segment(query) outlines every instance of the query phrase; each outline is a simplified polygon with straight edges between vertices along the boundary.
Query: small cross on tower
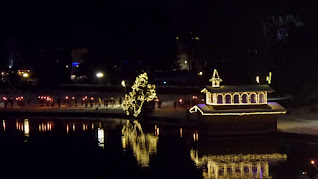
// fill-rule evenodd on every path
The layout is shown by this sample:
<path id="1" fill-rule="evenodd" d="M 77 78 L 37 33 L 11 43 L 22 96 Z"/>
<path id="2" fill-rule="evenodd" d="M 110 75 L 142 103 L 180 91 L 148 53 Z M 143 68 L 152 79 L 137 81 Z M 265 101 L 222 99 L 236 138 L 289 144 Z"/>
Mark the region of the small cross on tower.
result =
<path id="1" fill-rule="evenodd" d="M 214 69 L 213 75 L 211 79 L 208 81 L 212 82 L 212 87 L 220 87 L 220 82 L 224 81 L 221 79 L 220 78 L 216 69 Z"/>

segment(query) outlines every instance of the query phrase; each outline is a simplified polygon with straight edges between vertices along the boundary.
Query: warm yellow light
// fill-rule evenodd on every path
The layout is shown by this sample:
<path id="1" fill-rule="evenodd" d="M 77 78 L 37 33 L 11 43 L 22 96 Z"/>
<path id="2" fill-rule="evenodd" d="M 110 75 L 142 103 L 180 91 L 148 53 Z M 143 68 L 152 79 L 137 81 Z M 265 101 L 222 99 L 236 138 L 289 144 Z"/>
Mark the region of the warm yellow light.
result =
<path id="1" fill-rule="evenodd" d="M 69 68 L 68 64 L 67 66 L 66 64 L 66 68 Z"/>
<path id="2" fill-rule="evenodd" d="M 125 99 L 123 103 L 123 109 L 126 113 L 128 115 L 133 114 L 136 118 L 141 112 L 142 107 L 144 103 L 145 102 L 149 102 L 155 99 L 156 98 L 156 94 L 155 85 L 152 85 L 148 83 L 148 78 L 147 73 L 143 73 L 138 76 L 135 81 L 134 85 L 132 87 L 132 91 L 125 95 Z"/>
<path id="3" fill-rule="evenodd" d="M 259 81 L 259 76 L 256 76 L 256 81 L 259 85 L 260 82 Z"/>
<path id="4" fill-rule="evenodd" d="M 199 37 L 195 37 L 195 40 L 199 40 Z"/>
<path id="5" fill-rule="evenodd" d="M 311 160 L 311 164 L 314 165 L 315 163 L 315 161 L 313 160 Z"/>
<path id="6" fill-rule="evenodd" d="M 27 73 L 23 73 L 22 77 L 23 76 L 25 78 L 29 77 L 29 74 Z"/>
<path id="7" fill-rule="evenodd" d="M 123 126 L 122 133 L 122 144 L 124 151 L 128 146 L 132 149 L 134 157 L 135 157 L 139 164 L 143 167 L 149 167 L 150 157 L 153 155 L 157 153 L 157 145 L 159 137 L 149 133 L 147 134 L 143 133 L 142 129 L 141 124 L 136 121 L 132 123 L 130 123 L 128 119 L 126 125 Z"/>
<path id="8" fill-rule="evenodd" d="M 271 84 L 272 72 L 269 72 L 269 76 L 266 77 L 266 82 L 267 80 L 268 84 Z"/>
<path id="9" fill-rule="evenodd" d="M 220 78 L 216 69 L 214 69 L 213 75 L 211 79 L 208 81 L 212 82 L 212 87 L 220 87 L 220 82 L 224 81 L 221 79 Z"/>
<path id="10" fill-rule="evenodd" d="M 178 40 L 179 38 L 177 35 L 176 39 Z"/>
<path id="11" fill-rule="evenodd" d="M 126 85 L 125 80 L 122 80 L 121 83 L 122 86 L 125 87 L 126 87 Z"/>
<path id="12" fill-rule="evenodd" d="M 105 76 L 104 75 L 102 72 L 98 72 L 96 75 L 97 78 L 101 78 Z"/>
<path id="13" fill-rule="evenodd" d="M 24 122 L 24 135 L 27 137 L 29 137 L 29 124 L 28 119 L 25 119 Z"/>
<path id="14" fill-rule="evenodd" d="M 204 75 L 203 74 L 203 72 L 201 71 L 197 74 L 200 76 Z"/>

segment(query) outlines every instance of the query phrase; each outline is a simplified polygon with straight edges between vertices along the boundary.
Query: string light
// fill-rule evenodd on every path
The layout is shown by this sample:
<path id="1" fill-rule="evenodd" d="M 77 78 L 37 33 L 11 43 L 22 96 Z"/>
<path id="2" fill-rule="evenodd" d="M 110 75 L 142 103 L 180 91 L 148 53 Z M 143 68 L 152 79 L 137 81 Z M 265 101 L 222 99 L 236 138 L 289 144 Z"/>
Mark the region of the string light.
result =
<path id="1" fill-rule="evenodd" d="M 132 92 L 129 92 L 129 94 L 126 94 L 125 97 L 123 104 L 123 109 L 126 113 L 128 115 L 133 114 L 133 116 L 137 117 L 141 112 L 144 102 L 149 102 L 155 99 L 156 98 L 156 94 L 155 85 L 152 85 L 148 83 L 148 78 L 147 73 L 142 73 L 144 74 L 140 74 L 136 79 L 134 84 L 132 87 Z"/>
<path id="2" fill-rule="evenodd" d="M 220 82 L 224 81 L 220 78 L 216 69 L 214 69 L 213 75 L 211 79 L 208 81 L 212 82 L 212 87 L 220 87 Z"/>
<path id="3" fill-rule="evenodd" d="M 284 111 L 272 111 L 256 112 L 235 112 L 225 113 L 227 112 L 219 113 L 206 113 L 201 110 L 197 105 L 196 105 L 189 109 L 190 114 L 191 113 L 194 113 L 198 111 L 202 114 L 201 115 L 219 116 L 229 115 L 230 116 L 234 116 L 238 115 L 239 116 L 250 115 L 267 114 L 284 114 L 286 113 L 285 109 Z"/>
<path id="4" fill-rule="evenodd" d="M 269 76 L 266 77 L 266 82 L 267 80 L 268 84 L 271 84 L 272 72 L 269 72 Z"/>
<path id="5" fill-rule="evenodd" d="M 274 154 L 240 154 L 218 155 L 203 155 L 200 159 L 198 150 L 190 149 L 190 156 L 198 168 L 202 168 L 204 178 L 271 178 L 269 174 L 269 163 L 272 162 L 287 161 L 287 154 L 272 153 Z"/>
<path id="6" fill-rule="evenodd" d="M 150 157 L 153 155 L 157 153 L 157 146 L 159 137 L 150 133 L 146 134 L 143 132 L 141 124 L 136 121 L 132 123 L 130 123 L 128 119 L 126 125 L 123 126 L 122 131 L 122 146 L 124 150 L 125 150 L 128 145 L 132 150 L 134 156 L 139 164 L 143 167 L 149 167 Z M 159 134 L 159 128 L 155 128 L 158 129 L 158 136 Z"/>

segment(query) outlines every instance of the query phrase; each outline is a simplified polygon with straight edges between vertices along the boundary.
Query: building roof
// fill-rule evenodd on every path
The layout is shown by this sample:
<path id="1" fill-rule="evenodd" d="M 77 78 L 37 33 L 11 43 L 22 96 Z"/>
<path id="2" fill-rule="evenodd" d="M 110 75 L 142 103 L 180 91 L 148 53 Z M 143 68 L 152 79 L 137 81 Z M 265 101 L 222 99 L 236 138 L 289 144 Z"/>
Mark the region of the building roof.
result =
<path id="1" fill-rule="evenodd" d="M 210 86 L 206 86 L 206 88 L 209 92 L 214 93 L 221 93 L 238 92 L 251 92 L 266 91 L 270 93 L 275 91 L 268 85 L 264 84 L 265 85 L 230 85 L 232 86 L 223 85 L 217 88 L 214 88 Z"/>
<path id="2" fill-rule="evenodd" d="M 240 115 L 238 116 L 246 115 L 250 115 L 269 114 L 284 114 L 286 113 L 286 109 L 277 103 L 275 102 L 270 102 L 266 104 L 268 106 L 266 107 L 255 108 L 245 109 L 225 109 L 219 110 L 221 109 L 215 109 L 213 105 L 199 104 L 196 105 L 189 109 L 190 113 L 193 113 L 199 111 L 202 115 L 221 116 L 233 116 Z"/>

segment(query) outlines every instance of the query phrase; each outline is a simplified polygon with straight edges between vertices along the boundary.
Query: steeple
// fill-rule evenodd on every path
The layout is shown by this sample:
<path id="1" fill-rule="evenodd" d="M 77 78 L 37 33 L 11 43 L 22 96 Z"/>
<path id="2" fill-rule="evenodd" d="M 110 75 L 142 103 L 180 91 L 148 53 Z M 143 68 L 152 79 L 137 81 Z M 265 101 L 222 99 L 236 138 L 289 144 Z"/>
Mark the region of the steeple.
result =
<path id="1" fill-rule="evenodd" d="M 212 87 L 220 87 L 220 82 L 224 81 L 221 79 L 220 78 L 216 69 L 214 69 L 213 75 L 211 79 L 208 81 L 212 82 Z"/>

